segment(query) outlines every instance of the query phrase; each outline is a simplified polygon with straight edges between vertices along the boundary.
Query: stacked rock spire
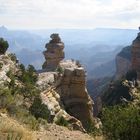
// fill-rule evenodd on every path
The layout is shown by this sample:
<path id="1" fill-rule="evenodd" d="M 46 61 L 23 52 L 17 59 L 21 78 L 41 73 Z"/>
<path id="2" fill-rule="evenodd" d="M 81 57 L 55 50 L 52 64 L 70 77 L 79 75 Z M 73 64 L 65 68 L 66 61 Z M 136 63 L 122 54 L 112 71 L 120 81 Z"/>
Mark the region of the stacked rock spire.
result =
<path id="1" fill-rule="evenodd" d="M 62 42 L 60 37 L 58 36 L 60 35 L 55 33 L 50 36 L 51 40 L 50 39 L 49 43 L 46 44 L 45 47 L 47 50 L 43 52 L 44 55 L 46 60 L 43 65 L 42 68 L 47 70 L 48 71 L 55 71 L 57 68 L 61 60 L 63 60 L 65 56 L 64 53 L 63 48 L 64 50 L 64 43 Z"/>

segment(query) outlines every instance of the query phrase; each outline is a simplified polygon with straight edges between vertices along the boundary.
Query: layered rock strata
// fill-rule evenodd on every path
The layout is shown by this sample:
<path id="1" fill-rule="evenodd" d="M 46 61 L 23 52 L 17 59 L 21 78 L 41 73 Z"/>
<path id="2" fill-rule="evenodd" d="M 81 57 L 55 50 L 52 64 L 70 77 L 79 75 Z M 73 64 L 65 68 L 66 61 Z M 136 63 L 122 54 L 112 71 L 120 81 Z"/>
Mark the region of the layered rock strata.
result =
<path id="1" fill-rule="evenodd" d="M 61 77 L 60 85 L 57 86 L 57 91 L 59 94 L 67 112 L 71 115 L 75 117 L 80 120 L 85 128 L 86 128 L 89 122 L 93 122 L 93 102 L 88 93 L 86 88 L 85 71 L 83 67 L 79 65 L 80 64 L 75 61 L 68 60 L 64 61 L 61 61 L 60 65 L 59 66 L 62 70 L 63 71 L 63 75 Z"/>
<path id="2" fill-rule="evenodd" d="M 70 60 L 60 61 L 58 68 L 58 71 L 54 72 L 44 72 L 39 74 L 38 82 L 38 86 L 42 89 L 43 92 L 41 93 L 42 103 L 43 103 L 48 106 L 48 108 L 50 111 L 54 122 L 56 122 L 61 116 L 65 118 L 71 124 L 72 128 L 84 131 L 84 128 L 86 128 L 89 122 L 94 122 L 93 115 L 93 102 L 89 95 L 85 86 L 86 82 L 85 77 L 85 71 L 84 69 L 78 62 Z"/>
<path id="3" fill-rule="evenodd" d="M 43 65 L 42 68 L 47 70 L 48 71 L 55 71 L 57 67 L 58 66 L 60 61 L 64 59 L 64 53 L 63 48 L 64 50 L 64 44 L 61 40 L 58 34 L 53 34 L 49 37 L 51 38 L 50 42 L 45 45 L 45 47 L 47 50 L 43 52 L 44 55 L 46 60 Z"/>

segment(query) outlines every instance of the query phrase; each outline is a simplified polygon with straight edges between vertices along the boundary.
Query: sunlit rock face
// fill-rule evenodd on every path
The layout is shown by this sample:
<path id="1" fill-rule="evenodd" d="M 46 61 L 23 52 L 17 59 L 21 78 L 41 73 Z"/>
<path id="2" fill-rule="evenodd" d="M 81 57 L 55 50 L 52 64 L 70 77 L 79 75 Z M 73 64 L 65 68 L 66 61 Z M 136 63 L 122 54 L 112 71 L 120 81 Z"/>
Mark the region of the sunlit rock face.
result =
<path id="1" fill-rule="evenodd" d="M 93 101 L 89 95 L 86 88 L 86 77 L 84 68 L 78 63 L 79 62 L 68 60 L 64 60 L 66 61 L 61 61 L 60 65 L 58 66 L 62 69 L 63 73 L 62 77 L 61 78 L 60 84 L 57 88 L 57 92 L 58 92 L 64 105 L 67 112 L 71 115 L 75 117 L 80 120 L 85 128 L 87 127 L 88 121 L 92 122 L 94 121 L 93 116 Z"/>
<path id="2" fill-rule="evenodd" d="M 47 43 L 45 47 L 47 50 L 43 52 L 44 55 L 46 60 L 43 65 L 42 68 L 47 70 L 48 71 L 55 71 L 57 67 L 58 66 L 60 61 L 64 59 L 64 53 L 63 48 L 64 50 L 64 44 L 61 40 L 59 36 L 59 34 L 52 34 L 50 37 L 51 39 L 49 43 Z"/>
<path id="3" fill-rule="evenodd" d="M 132 65 L 132 69 L 136 71 L 137 73 L 137 78 L 140 79 L 140 33 L 138 33 L 138 35 L 134 41 L 133 40 L 132 47 L 132 63 L 131 61 Z"/>

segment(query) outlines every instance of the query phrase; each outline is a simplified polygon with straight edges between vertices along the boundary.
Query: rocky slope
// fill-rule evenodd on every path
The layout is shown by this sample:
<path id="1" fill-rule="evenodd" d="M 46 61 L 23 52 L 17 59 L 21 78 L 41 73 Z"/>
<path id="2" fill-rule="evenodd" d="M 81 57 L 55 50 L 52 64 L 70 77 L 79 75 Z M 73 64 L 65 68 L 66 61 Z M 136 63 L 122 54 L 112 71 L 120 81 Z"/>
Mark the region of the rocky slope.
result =
<path id="1" fill-rule="evenodd" d="M 102 139 L 104 138 L 99 136 L 94 138 L 85 133 L 83 133 L 79 131 L 73 131 L 68 129 L 68 128 L 61 126 L 59 126 L 55 124 L 49 124 L 44 128 L 38 131 L 33 131 L 29 129 L 24 125 L 23 125 L 16 120 L 1 112 L 0 113 L 0 139 L 3 140 L 7 140 L 9 138 L 10 140 L 10 138 L 14 140 L 22 138 L 22 140 L 104 140 Z M 10 136 L 9 134 L 10 132 Z"/>

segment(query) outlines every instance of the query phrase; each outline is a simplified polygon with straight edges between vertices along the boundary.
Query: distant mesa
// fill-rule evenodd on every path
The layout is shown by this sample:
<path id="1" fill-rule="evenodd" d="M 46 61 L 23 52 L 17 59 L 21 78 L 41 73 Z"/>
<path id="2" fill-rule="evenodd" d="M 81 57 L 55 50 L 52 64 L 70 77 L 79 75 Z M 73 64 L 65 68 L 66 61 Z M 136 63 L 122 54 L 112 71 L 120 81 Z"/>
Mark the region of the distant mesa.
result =
<path id="1" fill-rule="evenodd" d="M 59 34 L 55 33 L 50 36 L 51 40 L 50 39 L 49 43 L 46 44 L 45 47 L 47 50 L 43 52 L 44 55 L 46 60 L 43 65 L 42 68 L 45 69 L 47 70 L 45 71 L 55 71 L 57 68 L 61 60 L 62 61 L 64 59 L 65 55 L 63 50 L 64 48 L 64 43 L 62 42 L 60 36 L 59 38 Z"/>

